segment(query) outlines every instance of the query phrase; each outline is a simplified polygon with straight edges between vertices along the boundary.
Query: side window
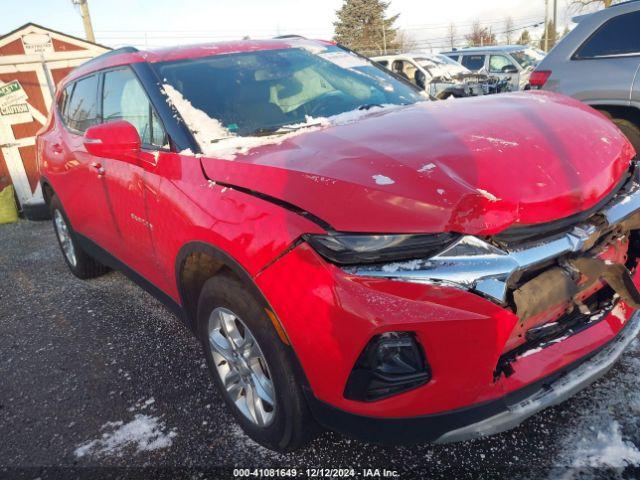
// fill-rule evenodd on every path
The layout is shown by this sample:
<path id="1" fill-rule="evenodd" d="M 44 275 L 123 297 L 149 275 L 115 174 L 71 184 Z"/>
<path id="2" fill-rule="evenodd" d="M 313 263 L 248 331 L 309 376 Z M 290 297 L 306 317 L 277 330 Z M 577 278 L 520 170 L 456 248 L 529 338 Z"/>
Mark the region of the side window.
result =
<path id="1" fill-rule="evenodd" d="M 70 97 L 65 103 L 64 110 L 64 117 L 66 125 L 70 128 L 79 132 L 83 133 L 90 127 L 98 123 L 98 111 L 97 98 L 98 76 L 94 75 L 77 81 Z"/>
<path id="2" fill-rule="evenodd" d="M 389 60 L 378 60 L 380 61 L 376 62 L 384 67 L 388 67 L 389 62 L 387 61 Z"/>
<path id="3" fill-rule="evenodd" d="M 514 66 L 512 61 L 504 55 L 490 55 L 489 69 L 490 73 L 503 73 L 503 67 Z"/>
<path id="4" fill-rule="evenodd" d="M 161 147 L 167 143 L 165 132 L 147 97 L 146 93 L 133 72 L 128 67 L 116 70 L 108 71 L 104 73 L 103 98 L 102 110 L 103 114 L 103 122 L 122 120 L 130 122 L 137 129 L 143 145 L 151 145 Z"/>
<path id="5" fill-rule="evenodd" d="M 71 83 L 62 91 L 59 97 L 57 106 L 59 114 L 62 120 L 66 124 L 68 124 L 67 117 L 68 119 L 68 108 L 69 100 L 73 91 L 73 87 L 75 86 L 75 83 Z"/>
<path id="6" fill-rule="evenodd" d="M 484 67 L 485 59 L 485 55 L 464 55 L 461 62 L 463 66 L 464 66 L 470 70 L 474 71 L 478 71 Z"/>
<path id="7" fill-rule="evenodd" d="M 581 46 L 574 58 L 585 59 L 616 55 L 633 54 L 640 54 L 640 10 L 613 18 L 607 22 Z"/>

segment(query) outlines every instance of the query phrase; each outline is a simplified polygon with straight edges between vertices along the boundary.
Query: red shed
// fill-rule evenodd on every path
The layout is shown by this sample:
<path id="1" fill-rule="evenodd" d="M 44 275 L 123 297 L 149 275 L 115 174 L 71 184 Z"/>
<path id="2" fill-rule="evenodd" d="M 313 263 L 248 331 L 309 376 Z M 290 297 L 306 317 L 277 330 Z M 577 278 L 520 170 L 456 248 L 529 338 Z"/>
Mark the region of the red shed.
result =
<path id="1" fill-rule="evenodd" d="M 94 57 L 109 50 L 110 48 L 34 24 L 29 23 L 0 37 L 0 190 L 9 184 L 13 184 L 20 204 L 23 208 L 36 205 L 43 202 L 37 167 L 35 147 L 35 134 L 45 122 L 51 105 L 56 84 L 74 68 Z"/>

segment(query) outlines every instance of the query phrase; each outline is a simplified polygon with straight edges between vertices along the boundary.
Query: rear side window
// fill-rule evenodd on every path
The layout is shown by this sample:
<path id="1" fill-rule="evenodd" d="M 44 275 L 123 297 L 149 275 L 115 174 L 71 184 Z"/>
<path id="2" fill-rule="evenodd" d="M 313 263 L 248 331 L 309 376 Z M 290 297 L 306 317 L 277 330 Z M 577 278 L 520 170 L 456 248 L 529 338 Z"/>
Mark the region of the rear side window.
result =
<path id="1" fill-rule="evenodd" d="M 132 123 L 137 130 L 140 136 L 142 144 L 161 147 L 167 143 L 165 132 L 149 101 L 145 91 L 132 71 L 128 68 L 118 69 L 104 73 L 103 100 L 103 122 L 122 120 Z"/>
<path id="2" fill-rule="evenodd" d="M 485 55 L 463 55 L 461 64 L 470 70 L 475 71 L 482 69 L 484 67 L 485 59 Z"/>
<path id="3" fill-rule="evenodd" d="M 621 15 L 611 19 L 607 22 L 580 47 L 574 58 L 583 59 L 620 55 L 640 54 L 640 11 Z"/>
<path id="4" fill-rule="evenodd" d="M 388 60 L 378 60 L 377 63 L 385 67 L 388 67 L 388 63 L 389 64 Z"/>
<path id="5" fill-rule="evenodd" d="M 98 76 L 95 75 L 82 79 L 76 82 L 70 96 L 64 105 L 63 116 L 66 125 L 73 130 L 83 133 L 90 127 L 99 123 L 97 99 L 98 81 Z"/>

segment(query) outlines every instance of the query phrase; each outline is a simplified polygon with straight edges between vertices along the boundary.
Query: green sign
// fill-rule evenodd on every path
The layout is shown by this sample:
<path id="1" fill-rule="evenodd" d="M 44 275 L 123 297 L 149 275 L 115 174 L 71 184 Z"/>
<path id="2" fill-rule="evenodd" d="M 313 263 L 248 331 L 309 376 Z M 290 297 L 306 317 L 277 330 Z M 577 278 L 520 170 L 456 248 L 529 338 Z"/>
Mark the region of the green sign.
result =
<path id="1" fill-rule="evenodd" d="M 0 86 L 0 97 L 22 90 L 21 86 L 17 80 L 15 80 L 3 86 Z"/>

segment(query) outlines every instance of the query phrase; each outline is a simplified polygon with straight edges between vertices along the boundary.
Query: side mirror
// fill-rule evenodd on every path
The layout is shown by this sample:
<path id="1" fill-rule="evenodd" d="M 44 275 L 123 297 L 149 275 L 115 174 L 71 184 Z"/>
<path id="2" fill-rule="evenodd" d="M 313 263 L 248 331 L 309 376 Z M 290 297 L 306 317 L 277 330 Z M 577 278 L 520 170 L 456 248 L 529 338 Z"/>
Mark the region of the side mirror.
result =
<path id="1" fill-rule="evenodd" d="M 518 73 L 518 68 L 513 65 L 504 65 L 506 66 L 502 67 L 502 73 L 509 74 L 513 74 Z"/>
<path id="2" fill-rule="evenodd" d="M 137 163 L 141 146 L 141 142 L 140 137 L 135 127 L 130 123 L 126 121 L 115 121 L 90 127 L 85 133 L 84 138 L 84 145 L 88 152 L 94 156 L 119 160 L 131 163 Z"/>

